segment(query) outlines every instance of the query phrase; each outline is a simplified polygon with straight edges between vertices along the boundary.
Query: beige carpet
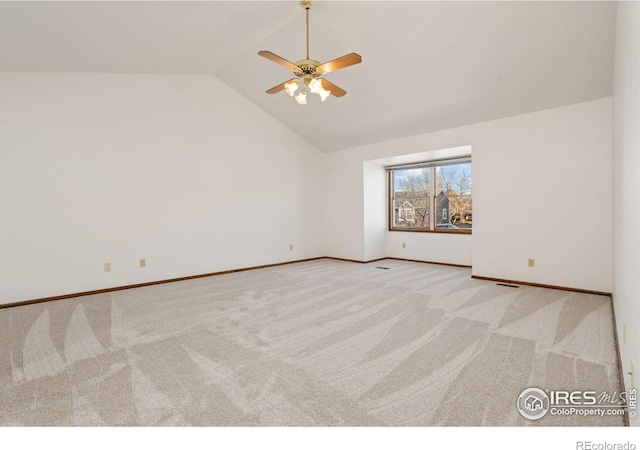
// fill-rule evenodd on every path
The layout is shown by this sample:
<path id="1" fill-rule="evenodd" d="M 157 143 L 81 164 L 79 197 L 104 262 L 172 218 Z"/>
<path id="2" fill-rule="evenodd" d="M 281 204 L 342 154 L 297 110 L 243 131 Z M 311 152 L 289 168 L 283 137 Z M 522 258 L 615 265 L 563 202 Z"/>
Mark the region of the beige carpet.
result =
<path id="1" fill-rule="evenodd" d="M 524 388 L 532 386 L 551 389 L 620 391 L 610 298 L 530 287 L 510 288 L 470 278 L 470 269 L 388 260 L 365 265 L 325 259 L 315 261 L 0 310 L 0 425 L 103 425 L 282 426 L 589 425 L 623 425 L 622 417 L 549 416 L 533 423 L 521 417 L 516 409 L 517 397 Z"/>

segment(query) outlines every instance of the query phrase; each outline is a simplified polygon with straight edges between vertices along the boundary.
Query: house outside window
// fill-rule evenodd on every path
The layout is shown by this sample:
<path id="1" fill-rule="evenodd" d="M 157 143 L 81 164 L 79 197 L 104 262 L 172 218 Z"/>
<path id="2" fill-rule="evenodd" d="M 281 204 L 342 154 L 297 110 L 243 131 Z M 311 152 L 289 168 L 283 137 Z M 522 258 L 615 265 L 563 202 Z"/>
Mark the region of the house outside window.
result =
<path id="1" fill-rule="evenodd" d="M 389 231 L 431 231 L 469 234 L 472 230 L 472 173 L 470 157 L 461 159 L 415 164 L 408 166 L 391 167 L 387 169 L 389 173 Z"/>

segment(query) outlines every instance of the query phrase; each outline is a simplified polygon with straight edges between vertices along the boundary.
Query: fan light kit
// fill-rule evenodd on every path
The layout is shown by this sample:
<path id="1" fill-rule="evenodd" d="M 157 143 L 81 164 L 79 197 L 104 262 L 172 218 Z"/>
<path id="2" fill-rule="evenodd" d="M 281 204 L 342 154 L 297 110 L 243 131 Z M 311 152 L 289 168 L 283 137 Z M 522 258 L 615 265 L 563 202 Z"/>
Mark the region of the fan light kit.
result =
<path id="1" fill-rule="evenodd" d="M 355 53 L 351 53 L 326 63 L 322 63 L 309 58 L 309 11 L 312 5 L 312 0 L 304 0 L 299 3 L 306 11 L 306 58 L 296 62 L 295 64 L 269 51 L 259 51 L 259 55 L 292 70 L 296 77 L 265 91 L 269 94 L 274 94 L 284 90 L 301 105 L 307 104 L 307 88 L 310 93 L 318 94 L 323 102 L 330 95 L 341 97 L 347 94 L 344 90 L 327 80 L 319 77 L 325 74 L 362 62 L 361 56 Z"/>

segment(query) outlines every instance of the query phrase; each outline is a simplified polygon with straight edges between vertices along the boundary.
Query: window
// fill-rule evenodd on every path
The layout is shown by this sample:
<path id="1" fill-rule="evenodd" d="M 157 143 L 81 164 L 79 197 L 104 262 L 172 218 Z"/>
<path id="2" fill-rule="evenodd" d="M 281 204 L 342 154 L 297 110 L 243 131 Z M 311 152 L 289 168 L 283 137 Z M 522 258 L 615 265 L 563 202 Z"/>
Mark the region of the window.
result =
<path id="1" fill-rule="evenodd" d="M 389 231 L 437 231 L 459 233 L 471 233 L 472 227 L 472 172 L 470 158 L 418 164 L 388 168 L 389 176 Z"/>

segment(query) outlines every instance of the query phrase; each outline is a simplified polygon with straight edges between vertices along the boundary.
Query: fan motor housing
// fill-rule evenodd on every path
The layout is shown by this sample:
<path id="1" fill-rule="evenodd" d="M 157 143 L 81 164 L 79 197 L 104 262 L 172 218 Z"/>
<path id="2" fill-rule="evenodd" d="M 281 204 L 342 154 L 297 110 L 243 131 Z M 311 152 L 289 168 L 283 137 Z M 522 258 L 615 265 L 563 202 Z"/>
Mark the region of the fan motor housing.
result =
<path id="1" fill-rule="evenodd" d="M 297 77 L 301 77 L 305 75 L 310 75 L 314 77 L 319 76 L 316 73 L 316 68 L 322 64 L 316 60 L 308 59 L 304 59 L 299 61 L 294 64 L 299 68 L 294 73 Z"/>

